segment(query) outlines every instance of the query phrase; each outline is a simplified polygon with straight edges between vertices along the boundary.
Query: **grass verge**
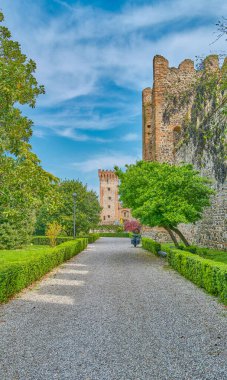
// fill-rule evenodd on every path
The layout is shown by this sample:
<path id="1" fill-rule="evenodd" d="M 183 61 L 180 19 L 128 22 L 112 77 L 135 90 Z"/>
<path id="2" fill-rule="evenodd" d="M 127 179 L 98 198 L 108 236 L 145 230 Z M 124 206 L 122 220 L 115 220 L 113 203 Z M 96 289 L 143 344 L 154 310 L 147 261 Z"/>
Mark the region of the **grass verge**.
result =
<path id="1" fill-rule="evenodd" d="M 79 253 L 86 248 L 88 241 L 86 238 L 81 238 L 75 240 L 66 242 L 54 248 L 44 247 L 34 247 L 18 250 L 0 251 L 0 302 L 6 302 L 11 297 L 35 281 L 39 279 L 55 267 Z"/>

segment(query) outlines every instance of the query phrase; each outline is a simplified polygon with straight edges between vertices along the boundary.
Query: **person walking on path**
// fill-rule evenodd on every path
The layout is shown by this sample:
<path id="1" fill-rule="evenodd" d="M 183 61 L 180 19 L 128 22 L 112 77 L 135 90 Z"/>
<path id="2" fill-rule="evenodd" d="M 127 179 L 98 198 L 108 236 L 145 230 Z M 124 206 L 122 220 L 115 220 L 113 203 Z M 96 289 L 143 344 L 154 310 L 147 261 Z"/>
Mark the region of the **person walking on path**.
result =
<path id="1" fill-rule="evenodd" d="M 135 247 L 139 244 L 141 239 L 141 235 L 139 229 L 135 229 L 132 235 L 131 243 L 132 243 L 134 247 Z"/>

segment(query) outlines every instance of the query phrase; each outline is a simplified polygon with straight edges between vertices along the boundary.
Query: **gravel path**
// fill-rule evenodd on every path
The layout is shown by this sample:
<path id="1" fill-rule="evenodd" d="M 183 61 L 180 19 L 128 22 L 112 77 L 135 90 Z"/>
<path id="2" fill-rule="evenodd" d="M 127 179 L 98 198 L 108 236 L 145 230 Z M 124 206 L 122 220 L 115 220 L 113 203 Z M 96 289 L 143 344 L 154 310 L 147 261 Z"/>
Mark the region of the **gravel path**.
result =
<path id="1" fill-rule="evenodd" d="M 201 290 L 166 266 L 165 261 L 149 254 L 140 248 L 131 248 L 129 239 L 102 238 L 78 256 L 64 264 L 31 289 L 24 291 L 19 297 L 0 307 L 0 352 L 1 356 L 0 379 L 5 380 L 163 380 L 227 380 L 227 309 Z"/>

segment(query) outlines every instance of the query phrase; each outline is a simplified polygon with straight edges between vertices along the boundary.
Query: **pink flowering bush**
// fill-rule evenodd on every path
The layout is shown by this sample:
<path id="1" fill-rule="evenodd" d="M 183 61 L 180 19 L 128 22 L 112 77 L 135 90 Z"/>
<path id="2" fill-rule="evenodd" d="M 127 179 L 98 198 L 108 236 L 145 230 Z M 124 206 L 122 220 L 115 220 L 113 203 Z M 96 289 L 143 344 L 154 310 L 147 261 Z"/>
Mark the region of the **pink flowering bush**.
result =
<path id="1" fill-rule="evenodd" d="M 137 229 L 140 230 L 141 228 L 141 226 L 139 222 L 135 220 L 131 220 L 133 221 L 125 221 L 124 224 L 124 230 L 130 232 L 131 232 Z"/>

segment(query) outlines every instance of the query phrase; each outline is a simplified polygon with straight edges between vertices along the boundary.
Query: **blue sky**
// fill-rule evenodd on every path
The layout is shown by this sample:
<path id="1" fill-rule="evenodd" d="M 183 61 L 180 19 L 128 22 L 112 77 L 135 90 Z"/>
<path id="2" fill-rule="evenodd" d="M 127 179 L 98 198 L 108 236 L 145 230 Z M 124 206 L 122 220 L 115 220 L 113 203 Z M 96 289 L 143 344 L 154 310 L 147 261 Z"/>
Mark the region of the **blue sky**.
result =
<path id="1" fill-rule="evenodd" d="M 24 113 L 34 121 L 33 149 L 41 159 L 44 168 L 61 178 L 78 178 L 98 192 L 98 168 L 111 169 L 115 164 L 121 166 L 141 158 L 142 151 L 141 110 L 141 89 L 152 85 L 152 59 L 155 54 L 164 55 L 169 61 L 171 66 L 177 66 L 185 58 L 195 59 L 195 56 L 224 50 L 225 40 L 220 40 L 214 45 L 209 45 L 215 38 L 215 24 L 222 16 L 226 16 L 227 6 L 223 0 L 192 0 L 128 1 L 120 0 L 110 1 L 98 0 L 94 1 L 56 0 L 1 0 L 0 6 L 5 16 L 5 23 L 11 31 L 14 39 L 20 42 L 23 52 L 36 61 L 37 65 L 36 76 L 41 84 L 45 85 L 46 95 L 40 96 L 35 109 L 24 108 Z"/>

